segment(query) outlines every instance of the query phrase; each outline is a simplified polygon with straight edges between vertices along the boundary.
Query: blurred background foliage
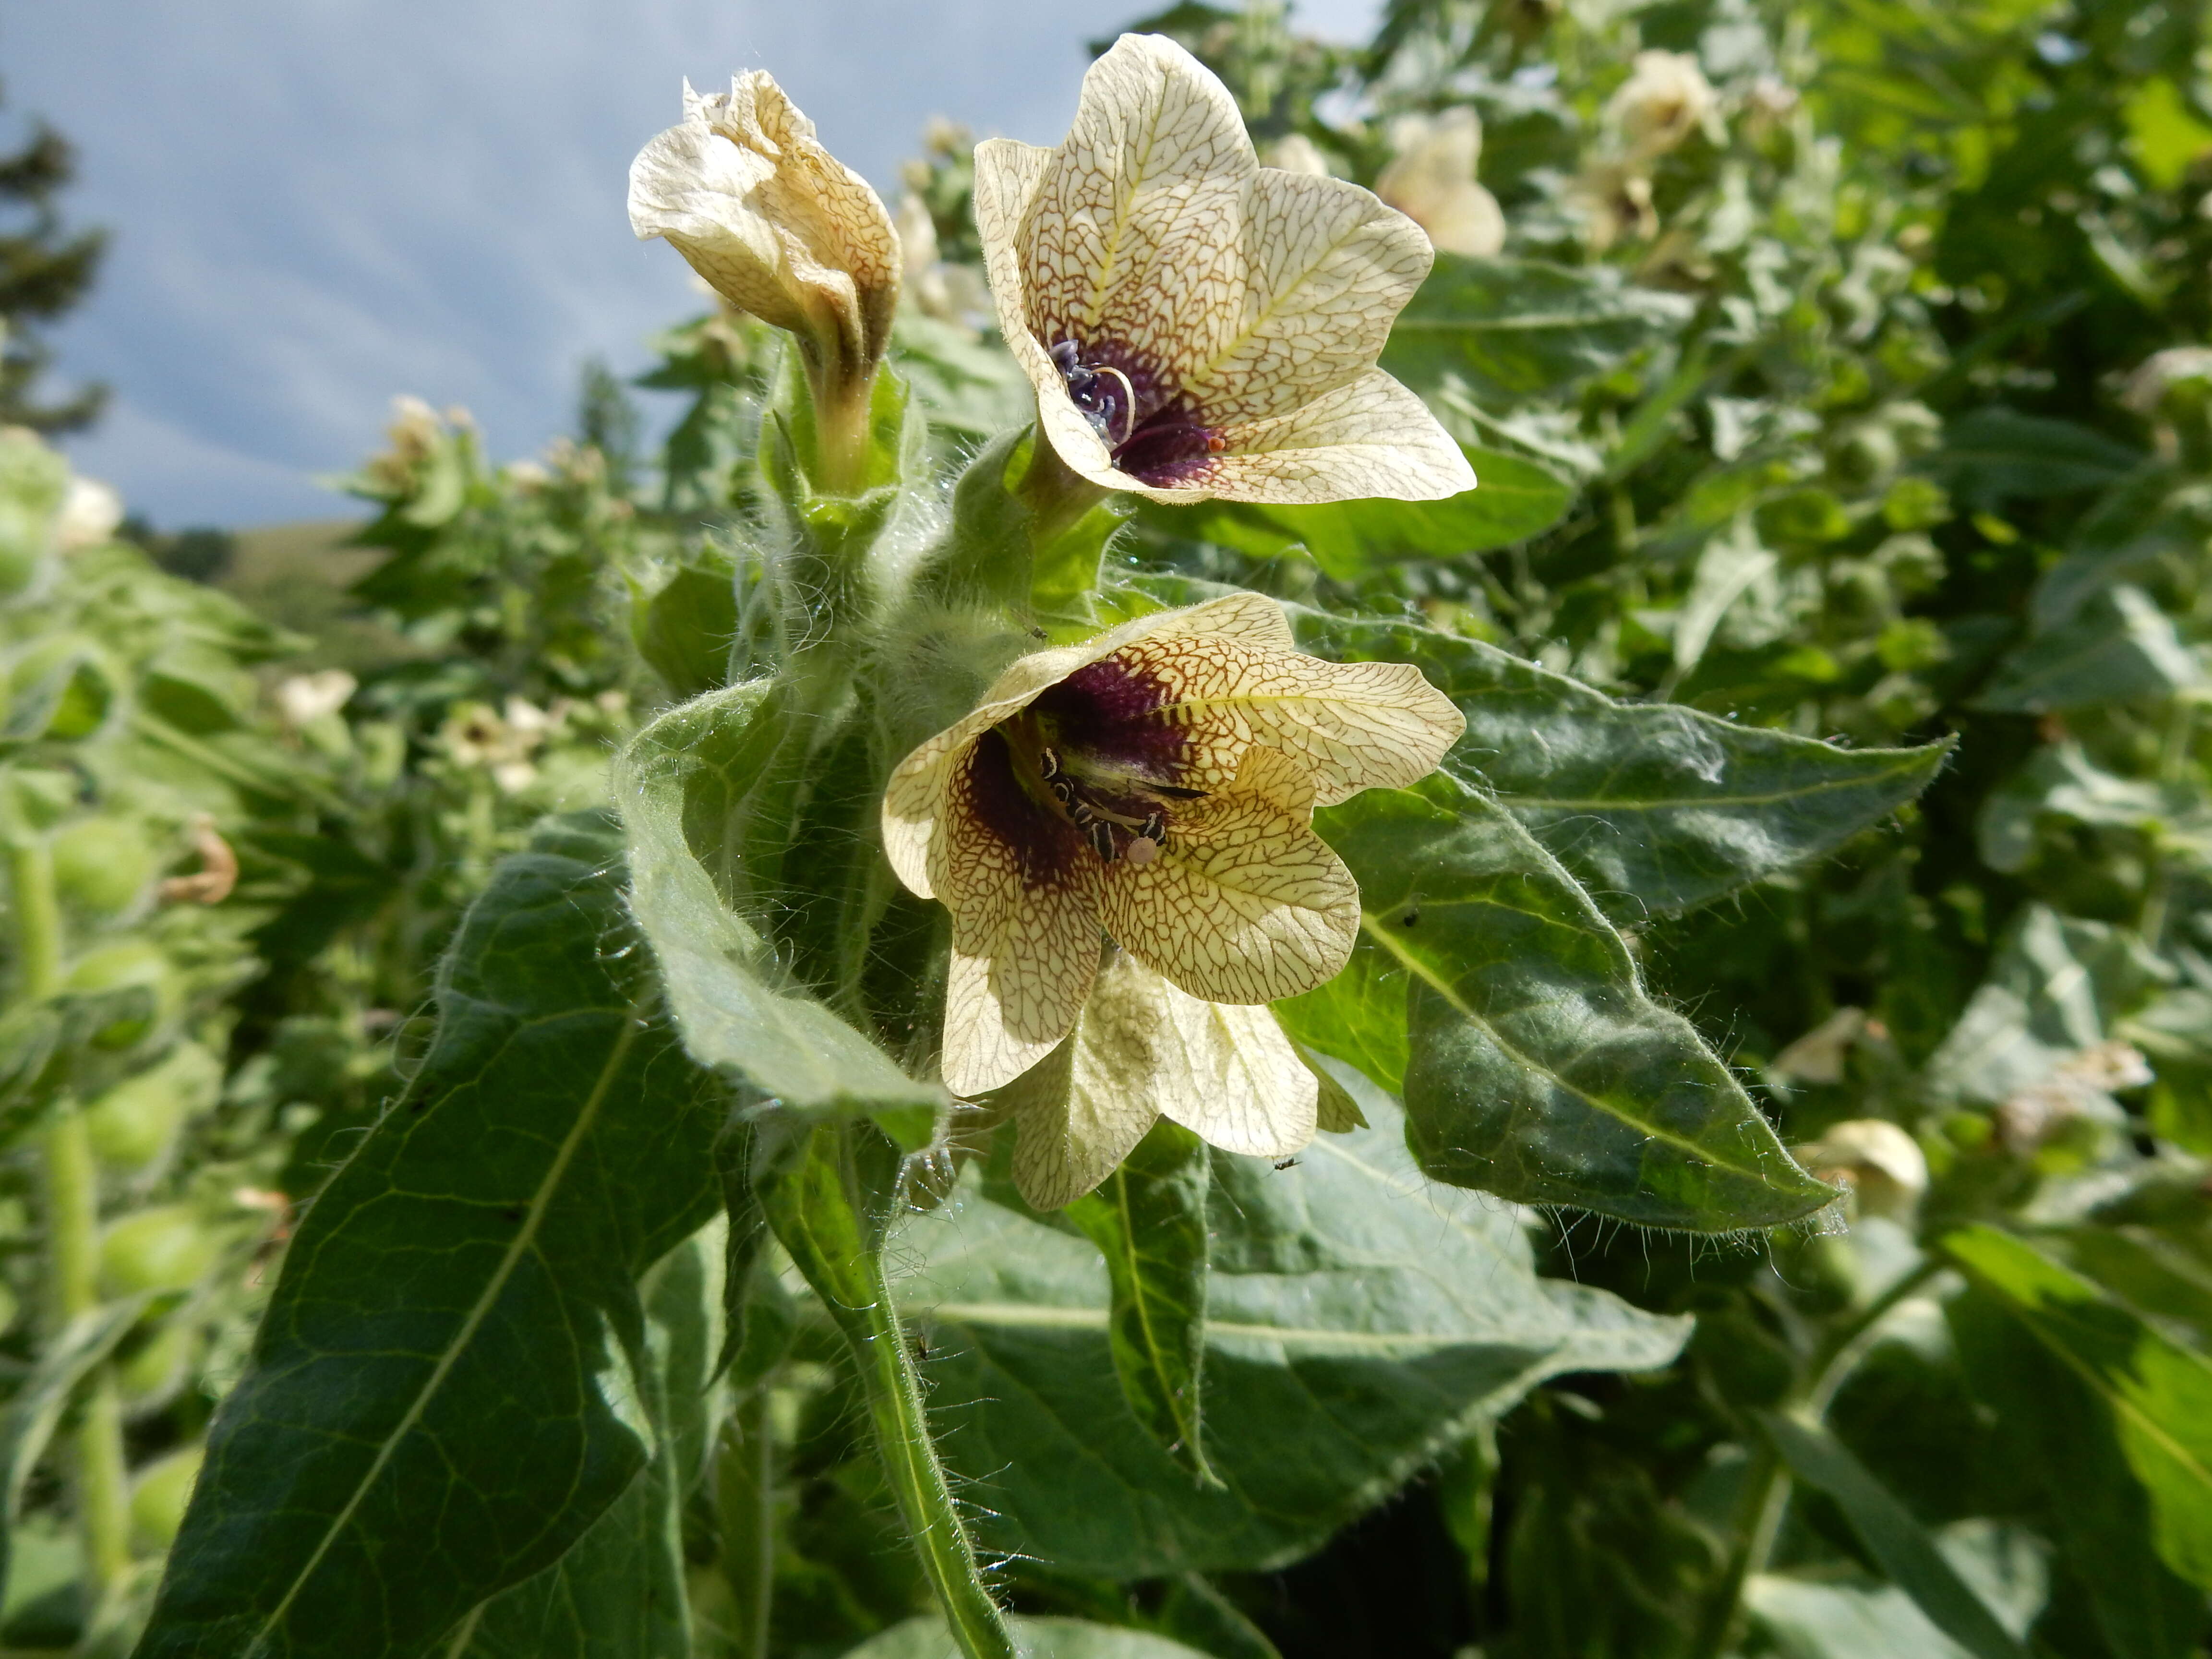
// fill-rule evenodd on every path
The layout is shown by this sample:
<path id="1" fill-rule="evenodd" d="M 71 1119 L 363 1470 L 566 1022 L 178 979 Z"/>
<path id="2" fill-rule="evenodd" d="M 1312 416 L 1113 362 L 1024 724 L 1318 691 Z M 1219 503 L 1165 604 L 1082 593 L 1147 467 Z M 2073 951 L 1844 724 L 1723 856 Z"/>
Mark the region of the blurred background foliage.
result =
<path id="1" fill-rule="evenodd" d="M 2171 0 L 1392 0 L 1364 47 L 1306 40 L 1279 6 L 1182 4 L 1132 25 L 1178 38 L 1231 86 L 1267 161 L 1358 179 L 1425 222 L 1441 252 L 1385 357 L 1474 453 L 1481 489 L 1433 507 L 1145 508 L 1113 549 L 1122 568 L 1234 582 L 1332 611 L 1418 617 L 1606 690 L 1866 748 L 1957 738 L 1926 796 L 1820 865 L 1707 903 L 1617 914 L 1655 988 L 1722 1049 L 1809 1166 L 1850 1186 L 1840 1224 L 1713 1243 L 1554 1215 L 1525 1217 L 1545 1272 L 1698 1323 L 1664 1370 L 1557 1376 L 1504 1415 L 1463 1414 L 1447 1449 L 1182 1572 L 1133 1547 L 1077 1572 L 1012 1542 L 998 1579 L 1018 1608 L 1156 1632 L 1219 1659 L 1480 1655 L 1531 1659 L 2049 1654 L 2069 1659 L 2185 1659 L 2212 1637 L 2212 785 L 2203 720 L 2212 591 L 2212 71 L 2202 12 Z M 465 415 L 402 402 L 387 448 L 345 483 L 374 514 L 347 546 L 131 526 L 27 430 L 0 436 L 0 808 L 15 931 L 0 1053 L 0 1291 L 7 1650 L 119 1650 L 130 1640 L 293 1220 L 418 1061 L 434 967 L 465 904 L 544 816 L 605 803 L 606 755 L 645 712 L 723 684 L 752 619 L 732 543 L 760 514 L 754 457 L 775 353 L 757 324 L 719 311 L 670 330 L 643 386 L 684 401 L 665 441 L 649 446 L 629 388 L 589 371 L 572 443 L 500 466 Z M 793 1311 L 749 1397 L 777 1450 L 769 1468 L 710 1452 L 681 1510 L 691 1650 L 827 1659 L 912 1614 L 922 1599 L 825 1322 Z M 994 339 L 969 210 L 966 136 L 927 134 L 897 215 L 910 268 L 894 355 L 948 464 L 1021 416 L 1027 392 Z M 90 397 L 38 403 L 39 328 L 88 282 L 100 245 L 55 216 L 67 148 L 46 133 L 0 170 L 24 223 L 0 240 L 1 417 L 50 431 L 91 416 Z M 733 1562 L 772 1551 L 774 1627 L 742 1631 Z M 945 1370 L 947 1411 L 981 1384 Z"/>

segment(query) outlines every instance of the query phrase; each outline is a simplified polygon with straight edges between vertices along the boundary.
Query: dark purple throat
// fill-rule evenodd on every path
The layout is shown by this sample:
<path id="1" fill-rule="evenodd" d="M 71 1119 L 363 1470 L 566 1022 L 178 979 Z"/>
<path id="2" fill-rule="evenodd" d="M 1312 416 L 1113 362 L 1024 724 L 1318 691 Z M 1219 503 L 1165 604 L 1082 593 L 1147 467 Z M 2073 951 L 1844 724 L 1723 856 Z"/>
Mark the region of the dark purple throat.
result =
<path id="1" fill-rule="evenodd" d="M 1192 404 L 1149 357 L 1109 342 L 1087 343 L 1063 338 L 1048 349 L 1066 387 L 1070 399 L 1109 448 L 1117 468 L 1147 484 L 1164 489 L 1194 480 L 1224 448 L 1220 432 L 1200 421 Z"/>

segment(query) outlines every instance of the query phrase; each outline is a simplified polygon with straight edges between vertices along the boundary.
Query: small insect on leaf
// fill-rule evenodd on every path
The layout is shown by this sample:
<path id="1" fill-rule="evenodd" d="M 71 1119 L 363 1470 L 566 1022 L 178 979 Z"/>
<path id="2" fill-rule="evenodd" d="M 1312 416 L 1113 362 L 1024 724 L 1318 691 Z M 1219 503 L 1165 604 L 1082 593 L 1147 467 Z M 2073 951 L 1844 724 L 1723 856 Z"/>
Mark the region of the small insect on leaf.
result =
<path id="1" fill-rule="evenodd" d="M 1298 1165 L 1302 1161 L 1297 1156 L 1294 1155 L 1275 1162 L 1273 1167 L 1277 1172 L 1284 1171 Z"/>

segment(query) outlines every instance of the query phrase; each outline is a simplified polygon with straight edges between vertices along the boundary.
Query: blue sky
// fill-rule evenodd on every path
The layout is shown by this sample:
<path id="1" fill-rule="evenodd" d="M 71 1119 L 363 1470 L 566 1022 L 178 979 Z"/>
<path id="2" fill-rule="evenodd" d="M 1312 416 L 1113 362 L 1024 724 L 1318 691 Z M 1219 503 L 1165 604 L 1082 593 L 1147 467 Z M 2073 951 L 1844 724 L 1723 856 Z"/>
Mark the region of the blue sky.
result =
<path id="1" fill-rule="evenodd" d="M 110 380 L 117 397 L 100 428 L 70 444 L 74 459 L 163 527 L 334 516 L 350 505 L 313 483 L 374 448 L 393 393 L 470 408 L 497 455 L 527 455 L 569 423 L 579 366 L 595 354 L 626 371 L 644 366 L 643 337 L 696 307 L 672 251 L 631 240 L 623 205 L 628 163 L 642 141 L 678 118 L 681 78 L 710 88 L 743 68 L 770 69 L 842 156 L 886 191 L 933 113 L 1034 142 L 1052 143 L 1071 115 L 1085 59 L 1081 45 L 1147 9 L 1124 0 L 0 0 L 0 62 L 9 118 L 45 114 L 80 146 L 82 179 L 70 204 L 76 221 L 112 226 L 113 246 L 98 293 L 57 335 L 64 373 Z M 1314 31 L 1352 40 L 1366 33 L 1380 0 L 1303 0 L 1295 15 Z"/>

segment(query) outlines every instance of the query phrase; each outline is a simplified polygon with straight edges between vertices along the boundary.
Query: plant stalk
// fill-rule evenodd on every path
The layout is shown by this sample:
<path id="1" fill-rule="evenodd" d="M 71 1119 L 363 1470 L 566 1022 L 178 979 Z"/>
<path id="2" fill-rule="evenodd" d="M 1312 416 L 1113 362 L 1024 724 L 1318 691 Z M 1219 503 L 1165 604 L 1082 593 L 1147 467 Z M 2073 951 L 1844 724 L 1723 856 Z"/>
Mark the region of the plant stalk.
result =
<path id="1" fill-rule="evenodd" d="M 99 1175 L 84 1121 L 76 1101 L 65 1096 L 53 1103 L 39 1143 L 47 1231 L 50 1331 L 60 1332 L 75 1318 L 99 1308 Z M 120 1401 L 112 1369 L 104 1363 L 91 1372 L 82 1387 L 78 1422 L 69 1443 L 73 1487 L 88 1571 L 102 1598 L 120 1587 L 131 1567 L 128 1486 Z M 30 1002 L 53 995 L 61 984 L 62 931 L 49 842 L 42 836 L 25 835 L 9 840 L 7 851 L 14 907 L 19 998 Z"/>
<path id="2" fill-rule="evenodd" d="M 1786 1512 L 1792 1483 L 1781 1459 L 1761 1435 L 1738 1510 L 1738 1546 L 1722 1579 L 1709 1599 L 1689 1652 L 1697 1659 L 1719 1659 L 1733 1649 L 1741 1623 L 1742 1594 L 1749 1580 L 1768 1566 Z M 1803 1380 L 1783 1403 L 1782 1409 L 1803 1412 L 1817 1422 L 1823 1419 L 1837 1392 L 1874 1343 L 1878 1327 L 1888 1313 L 1942 1270 L 1943 1263 L 1927 1257 L 1819 1344 L 1801 1374 Z"/>
<path id="3" fill-rule="evenodd" d="M 847 1339 L 866 1400 L 870 1420 L 904 1523 L 963 1659 L 1017 1659 L 1003 1613 L 981 1579 L 973 1550 L 927 1426 L 926 1401 L 889 1285 L 883 1258 L 884 1230 L 896 1200 L 897 1149 L 870 1123 L 817 1125 L 762 1173 L 761 1196 L 771 1224 Z"/>
<path id="4" fill-rule="evenodd" d="M 739 1625 L 733 1633 L 735 1659 L 769 1659 L 775 1552 L 775 1460 L 769 1386 L 764 1381 L 743 1393 L 733 1407 L 727 1441 L 718 1465 L 718 1496 L 726 1574 L 738 1604 Z"/>

